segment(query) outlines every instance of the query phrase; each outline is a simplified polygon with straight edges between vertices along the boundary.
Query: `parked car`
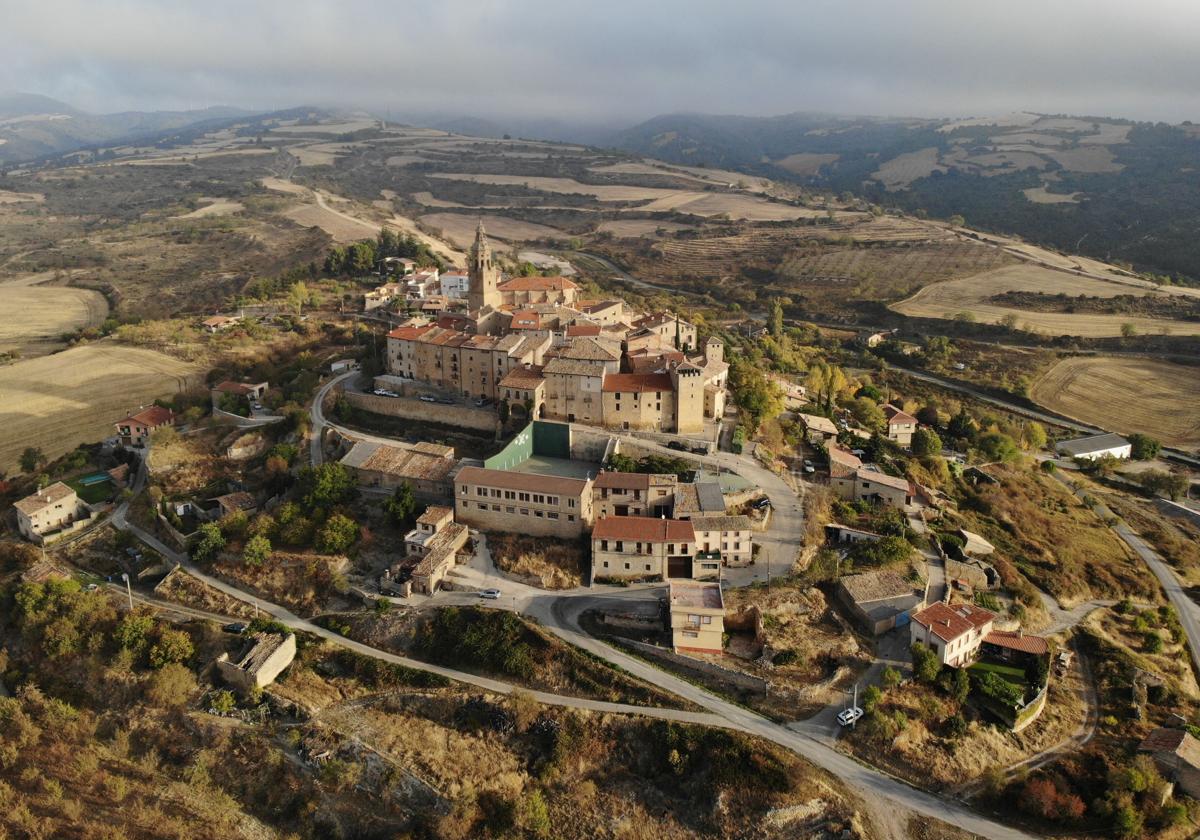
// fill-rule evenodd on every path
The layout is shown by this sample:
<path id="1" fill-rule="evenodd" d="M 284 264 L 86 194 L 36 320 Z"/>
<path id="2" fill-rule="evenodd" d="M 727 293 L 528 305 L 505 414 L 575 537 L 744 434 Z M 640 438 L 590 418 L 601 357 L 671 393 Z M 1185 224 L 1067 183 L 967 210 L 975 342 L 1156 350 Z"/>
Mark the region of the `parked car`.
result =
<path id="1" fill-rule="evenodd" d="M 500 598 L 501 594 L 500 590 L 492 588 L 494 589 L 489 589 L 483 590 L 478 593 L 478 597 L 482 599 L 497 600 Z"/>
<path id="2" fill-rule="evenodd" d="M 769 498 L 764 498 L 754 502 L 752 506 L 756 509 L 761 510 L 771 507 L 771 502 Z"/>
<path id="3" fill-rule="evenodd" d="M 377 396 L 384 396 L 388 393 L 383 389 L 376 388 L 371 392 Z"/>
<path id="4" fill-rule="evenodd" d="M 666 444 L 667 448 L 677 451 L 689 451 L 689 447 L 681 441 L 673 440 Z"/>
<path id="5" fill-rule="evenodd" d="M 225 632 L 235 634 L 241 634 L 245 632 L 248 626 L 245 623 L 237 622 L 224 625 L 222 629 Z"/>
<path id="6" fill-rule="evenodd" d="M 431 395 L 424 394 L 419 397 L 419 401 L 430 403 L 438 402 L 437 398 Z"/>
<path id="7" fill-rule="evenodd" d="M 491 401 L 485 397 L 481 397 L 474 400 L 473 403 L 475 406 L 481 408 L 487 406 Z"/>
<path id="8" fill-rule="evenodd" d="M 455 400 L 447 397 L 436 398 L 436 403 L 447 405 L 455 405 Z"/>
<path id="9" fill-rule="evenodd" d="M 837 720 L 840 726 L 848 726 L 853 724 L 863 716 L 864 712 L 860 707 L 853 707 L 844 710 L 837 715 Z"/>

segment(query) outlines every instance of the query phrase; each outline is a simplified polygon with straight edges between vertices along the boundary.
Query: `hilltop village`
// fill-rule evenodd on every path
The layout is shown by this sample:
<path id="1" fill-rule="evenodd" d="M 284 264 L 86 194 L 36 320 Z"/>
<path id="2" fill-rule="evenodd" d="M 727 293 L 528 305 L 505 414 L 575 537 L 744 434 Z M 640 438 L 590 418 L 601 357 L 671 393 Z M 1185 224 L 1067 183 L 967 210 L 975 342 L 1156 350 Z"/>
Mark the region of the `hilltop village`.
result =
<path id="1" fill-rule="evenodd" d="M 697 820 L 682 832 L 729 836 L 738 820 L 779 819 L 780 836 L 884 836 L 891 801 L 903 801 L 922 832 L 948 818 L 973 833 L 1103 831 L 1123 836 L 1182 837 L 1200 794 L 1193 605 L 1176 582 L 1200 575 L 1189 460 L 1142 431 L 1089 431 L 938 379 L 906 379 L 889 365 L 966 370 L 967 344 L 785 322 L 778 300 L 767 311 L 734 313 L 578 269 L 565 259 L 532 261 L 496 252 L 480 221 L 464 266 L 451 266 L 394 235 L 348 246 L 372 257 L 351 270 L 333 258 L 262 286 L 219 314 L 121 325 L 109 341 L 134 344 L 182 334 L 215 360 L 202 385 L 114 419 L 106 439 L 52 460 L 31 446 L 9 482 L 4 557 L 13 595 L 15 645 L 0 680 L 29 697 L 31 684 L 63 685 L 54 662 L 88 662 L 145 689 L 143 703 L 190 720 L 189 744 L 244 763 L 249 742 L 294 769 L 305 802 L 333 802 L 311 837 L 366 818 L 343 794 L 369 789 L 389 832 L 436 823 L 438 837 L 478 836 L 496 812 L 529 836 L 554 836 L 547 826 L 579 808 L 570 785 L 610 783 L 598 754 L 563 757 L 597 720 L 610 740 L 640 741 L 632 720 L 663 727 L 623 758 L 648 788 L 610 801 L 700 813 L 680 784 L 738 799 L 732 810 Z M 448 767 L 475 763 L 500 738 L 496 761 L 534 763 L 500 784 L 480 769 L 464 794 Z M 405 714 L 413 731 L 438 731 L 440 759 L 418 735 L 390 736 L 386 714 Z M 232 748 L 209 731 L 215 719 L 239 731 Z M 1015 801 L 1001 824 L 988 814 Z M 868 773 L 873 794 L 850 777 Z"/>

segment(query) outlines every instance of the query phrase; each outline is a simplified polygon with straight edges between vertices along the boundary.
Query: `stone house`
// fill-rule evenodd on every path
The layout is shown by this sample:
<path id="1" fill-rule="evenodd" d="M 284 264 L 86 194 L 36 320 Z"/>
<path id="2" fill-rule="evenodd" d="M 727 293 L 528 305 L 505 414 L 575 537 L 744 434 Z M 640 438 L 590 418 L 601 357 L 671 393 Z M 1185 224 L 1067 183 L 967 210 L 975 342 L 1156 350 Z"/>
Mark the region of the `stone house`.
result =
<path id="1" fill-rule="evenodd" d="M 723 650 L 724 616 L 725 611 L 720 584 L 674 580 L 670 582 L 668 603 L 673 647 L 676 652 L 690 652 L 710 654 L 720 654 Z"/>
<path id="2" fill-rule="evenodd" d="M 226 682 L 243 692 L 260 689 L 273 682 L 294 659 L 296 652 L 295 634 L 289 633 L 255 633 L 234 661 L 225 652 L 216 661 L 217 671 Z"/>
<path id="3" fill-rule="evenodd" d="M 458 522 L 480 529 L 570 539 L 583 535 L 592 520 L 593 480 L 504 471 L 468 466 L 461 469 L 454 480 L 455 518 Z"/>

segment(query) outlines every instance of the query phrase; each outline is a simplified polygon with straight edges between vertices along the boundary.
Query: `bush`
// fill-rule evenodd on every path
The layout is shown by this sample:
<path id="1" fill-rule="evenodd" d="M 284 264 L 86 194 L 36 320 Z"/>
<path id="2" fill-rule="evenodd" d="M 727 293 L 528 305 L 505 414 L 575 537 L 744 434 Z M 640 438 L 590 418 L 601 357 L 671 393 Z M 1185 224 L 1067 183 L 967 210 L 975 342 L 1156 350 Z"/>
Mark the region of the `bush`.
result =
<path id="1" fill-rule="evenodd" d="M 928 684 L 932 684 L 936 681 L 941 668 L 936 655 L 931 649 L 919 643 L 913 643 L 910 649 L 915 677 L 918 681 Z"/>
<path id="2" fill-rule="evenodd" d="M 947 737 L 954 739 L 958 739 L 962 737 L 967 733 L 968 725 L 964 717 L 960 714 L 956 714 L 946 719 L 944 726 L 946 731 Z"/>
<path id="3" fill-rule="evenodd" d="M 777 652 L 772 658 L 772 664 L 779 666 L 784 666 L 794 664 L 800 660 L 800 654 L 794 649 L 785 649 Z"/>
<path id="4" fill-rule="evenodd" d="M 902 680 L 902 676 L 899 670 L 890 666 L 886 666 L 881 673 L 881 682 L 885 688 L 890 689 L 898 686 Z"/>

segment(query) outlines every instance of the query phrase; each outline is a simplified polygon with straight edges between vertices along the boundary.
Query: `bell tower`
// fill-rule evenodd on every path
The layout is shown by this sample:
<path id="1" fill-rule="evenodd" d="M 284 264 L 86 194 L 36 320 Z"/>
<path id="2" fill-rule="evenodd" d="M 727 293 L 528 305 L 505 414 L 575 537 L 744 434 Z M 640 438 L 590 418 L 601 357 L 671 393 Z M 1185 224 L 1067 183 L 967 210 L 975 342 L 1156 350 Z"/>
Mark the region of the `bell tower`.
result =
<path id="1" fill-rule="evenodd" d="M 470 311 L 476 312 L 488 307 L 495 309 L 501 305 L 501 296 L 498 288 L 500 276 L 500 272 L 493 262 L 492 253 L 487 239 L 482 220 L 477 225 L 475 241 L 470 252 L 468 304 Z"/>

